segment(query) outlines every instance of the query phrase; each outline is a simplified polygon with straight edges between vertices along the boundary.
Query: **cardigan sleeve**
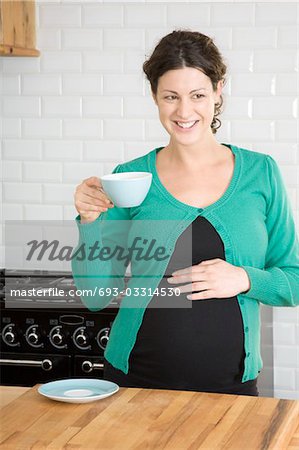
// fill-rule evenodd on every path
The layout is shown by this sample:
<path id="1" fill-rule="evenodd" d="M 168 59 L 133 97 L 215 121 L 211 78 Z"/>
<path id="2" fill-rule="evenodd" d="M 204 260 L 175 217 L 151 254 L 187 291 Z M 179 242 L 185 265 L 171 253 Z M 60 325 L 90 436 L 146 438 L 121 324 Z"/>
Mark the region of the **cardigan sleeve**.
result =
<path id="1" fill-rule="evenodd" d="M 269 180 L 269 193 L 268 206 L 266 216 L 266 225 L 268 233 L 268 246 L 266 254 L 265 266 L 263 269 L 247 266 L 242 266 L 246 271 L 250 280 L 250 290 L 243 294 L 271 306 L 295 306 L 299 305 L 299 248 L 298 237 L 293 216 L 290 202 L 279 167 L 273 158 L 269 155 L 266 156 Z"/>
<path id="2" fill-rule="evenodd" d="M 115 207 L 101 214 L 95 221 L 81 225 L 80 216 L 76 216 L 76 222 L 79 234 L 79 239 L 78 244 L 74 250 L 71 261 L 73 278 L 77 289 L 81 291 L 81 299 L 87 308 L 93 311 L 97 311 L 107 306 L 112 298 L 124 288 L 125 284 L 124 279 L 128 262 L 123 258 L 110 256 L 111 258 L 103 253 L 100 257 L 100 250 L 105 248 L 112 253 L 116 248 L 125 250 L 127 247 L 127 239 L 130 220 L 130 208 L 121 208 Z M 122 171 L 120 165 L 113 170 L 113 173 L 118 173 Z M 91 254 L 92 247 L 96 250 Z"/>

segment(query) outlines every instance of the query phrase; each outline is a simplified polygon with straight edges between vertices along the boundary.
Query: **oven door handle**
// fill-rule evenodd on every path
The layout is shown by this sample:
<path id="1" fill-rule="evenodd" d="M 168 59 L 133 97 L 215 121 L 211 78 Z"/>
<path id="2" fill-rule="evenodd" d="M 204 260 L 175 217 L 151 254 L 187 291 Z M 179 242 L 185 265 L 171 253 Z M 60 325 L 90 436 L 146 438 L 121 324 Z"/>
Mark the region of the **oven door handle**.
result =
<path id="1" fill-rule="evenodd" d="M 82 370 L 87 373 L 89 373 L 96 369 L 101 370 L 104 368 L 104 364 L 102 363 L 93 363 L 90 361 L 87 360 L 82 363 Z"/>
<path id="2" fill-rule="evenodd" d="M 48 371 L 52 370 L 53 366 L 53 362 L 49 359 L 45 359 L 41 361 L 39 360 L 29 360 L 9 359 L 0 359 L 0 366 L 3 365 L 20 366 L 41 367 L 44 371 Z"/>

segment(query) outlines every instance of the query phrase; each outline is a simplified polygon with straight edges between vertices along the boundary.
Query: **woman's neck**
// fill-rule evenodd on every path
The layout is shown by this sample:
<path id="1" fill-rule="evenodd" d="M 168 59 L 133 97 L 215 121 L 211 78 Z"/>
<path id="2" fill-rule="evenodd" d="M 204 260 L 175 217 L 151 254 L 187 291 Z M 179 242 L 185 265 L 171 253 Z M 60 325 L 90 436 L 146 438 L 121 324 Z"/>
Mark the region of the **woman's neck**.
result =
<path id="1" fill-rule="evenodd" d="M 217 142 L 213 137 L 209 142 L 203 142 L 190 146 L 174 143 L 171 140 L 168 145 L 161 151 L 160 160 L 163 160 L 169 164 L 174 166 L 178 165 L 192 171 L 205 167 L 212 166 L 224 160 L 229 156 L 230 150 L 226 147 Z"/>

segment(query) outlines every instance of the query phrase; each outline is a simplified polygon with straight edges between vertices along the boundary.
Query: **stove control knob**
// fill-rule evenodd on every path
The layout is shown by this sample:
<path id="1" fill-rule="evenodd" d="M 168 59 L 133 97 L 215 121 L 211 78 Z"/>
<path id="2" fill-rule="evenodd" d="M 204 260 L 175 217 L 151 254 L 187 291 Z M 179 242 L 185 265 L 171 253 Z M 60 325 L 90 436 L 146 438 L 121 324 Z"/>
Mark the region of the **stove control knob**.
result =
<path id="1" fill-rule="evenodd" d="M 57 345 L 61 345 L 63 341 L 63 337 L 60 333 L 59 331 L 54 334 L 53 333 L 52 339 L 54 344 Z"/>
<path id="2" fill-rule="evenodd" d="M 12 344 L 15 342 L 16 338 L 15 334 L 11 331 L 9 331 L 5 334 L 5 338 L 7 342 L 7 343 Z"/>
<path id="3" fill-rule="evenodd" d="M 30 345 L 33 347 L 41 347 L 44 345 L 39 341 L 41 341 L 41 337 L 39 332 L 38 331 L 38 325 L 31 325 L 27 330 L 25 336 L 28 343 Z"/>
<path id="4" fill-rule="evenodd" d="M 96 340 L 100 348 L 101 348 L 104 350 L 105 350 L 109 340 L 109 336 L 110 328 L 106 327 L 108 328 L 105 328 L 101 329 L 97 335 Z"/>
<path id="5" fill-rule="evenodd" d="M 37 333 L 35 329 L 33 329 L 28 335 L 28 339 L 29 343 L 34 345 L 38 344 L 39 339 L 39 335 Z"/>
<path id="6" fill-rule="evenodd" d="M 15 325 L 11 323 L 12 324 L 9 324 L 3 329 L 2 334 L 2 338 L 5 343 L 10 346 L 18 346 L 19 344 L 19 342 L 17 340 L 17 333 L 15 327 Z"/>
<path id="7" fill-rule="evenodd" d="M 52 345 L 57 348 L 66 348 L 67 346 L 65 343 L 65 338 L 64 333 L 63 335 L 61 331 L 62 327 L 61 326 L 57 326 L 57 327 L 52 328 L 51 332 L 50 330 L 49 338 Z"/>
<path id="8" fill-rule="evenodd" d="M 83 349 L 90 349 L 91 347 L 89 344 L 89 340 L 87 334 L 86 336 L 85 327 L 81 327 L 76 329 L 73 335 L 73 339 L 74 343 L 78 348 Z"/>

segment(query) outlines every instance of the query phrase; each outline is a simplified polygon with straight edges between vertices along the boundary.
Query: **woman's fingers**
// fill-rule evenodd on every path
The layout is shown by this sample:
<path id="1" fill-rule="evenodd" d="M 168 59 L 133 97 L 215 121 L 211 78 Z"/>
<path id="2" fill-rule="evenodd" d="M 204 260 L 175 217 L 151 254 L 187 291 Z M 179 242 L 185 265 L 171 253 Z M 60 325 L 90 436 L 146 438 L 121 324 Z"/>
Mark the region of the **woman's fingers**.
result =
<path id="1" fill-rule="evenodd" d="M 94 197 L 86 193 L 82 192 L 82 194 L 80 197 L 80 201 L 88 205 L 101 206 L 111 207 L 112 204 L 110 200 L 107 200 L 105 196 L 100 196 Z"/>
<path id="2" fill-rule="evenodd" d="M 92 221 L 96 219 L 102 212 L 106 212 L 109 208 L 113 208 L 114 206 L 104 191 L 100 179 L 97 177 L 91 177 L 83 180 L 81 184 L 77 186 L 74 197 L 75 197 L 75 206 L 77 210 L 81 217 L 81 221 Z"/>
<path id="3" fill-rule="evenodd" d="M 94 205 L 82 202 L 79 200 L 76 202 L 76 206 L 78 210 L 79 208 L 80 213 L 95 212 L 101 212 L 106 211 L 108 210 L 108 206 L 104 204 L 98 205 Z"/>
<path id="4" fill-rule="evenodd" d="M 180 293 L 195 292 L 201 291 L 204 290 L 209 289 L 209 287 L 208 283 L 204 282 L 198 282 L 196 283 L 192 283 L 181 286 L 176 286 L 175 290 L 176 289 L 179 289 Z"/>
<path id="5" fill-rule="evenodd" d="M 204 281 L 209 278 L 208 277 L 204 268 L 195 272 L 193 271 L 182 275 L 178 275 L 170 277 L 166 280 L 171 284 L 183 283 L 192 282 L 196 282 L 200 276 L 201 280 L 199 281 Z"/>
<path id="6" fill-rule="evenodd" d="M 100 179 L 97 177 L 93 176 L 83 180 L 82 184 L 84 184 L 90 187 L 94 187 L 93 186 L 97 188 L 101 188 L 102 186 Z"/>
<path id="7" fill-rule="evenodd" d="M 92 199 L 103 200 L 108 204 L 111 203 L 111 202 L 104 190 L 100 181 L 97 177 L 91 177 L 91 178 L 84 180 L 82 184 L 78 186 L 78 190 L 84 194 L 92 198 Z"/>
<path id="8" fill-rule="evenodd" d="M 213 290 L 205 290 L 203 291 L 187 295 L 187 299 L 192 301 L 210 299 L 215 298 L 215 294 Z"/>

